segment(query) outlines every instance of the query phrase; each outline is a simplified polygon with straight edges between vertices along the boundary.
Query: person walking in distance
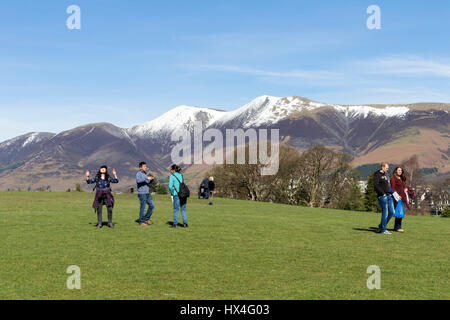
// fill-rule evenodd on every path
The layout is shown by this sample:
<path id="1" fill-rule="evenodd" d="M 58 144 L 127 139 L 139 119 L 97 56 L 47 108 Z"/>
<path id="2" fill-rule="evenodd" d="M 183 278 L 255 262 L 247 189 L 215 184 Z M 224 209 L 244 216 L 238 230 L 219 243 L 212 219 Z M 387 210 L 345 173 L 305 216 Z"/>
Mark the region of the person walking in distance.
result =
<path id="1" fill-rule="evenodd" d="M 139 170 L 136 175 L 136 180 L 138 193 L 138 197 L 140 202 L 139 221 L 139 226 L 144 227 L 148 226 L 154 224 L 150 219 L 154 210 L 155 206 L 152 196 L 150 192 L 150 185 L 153 179 L 151 175 L 146 173 L 147 165 L 144 161 L 139 164 Z M 147 213 L 145 211 L 147 204 L 148 206 Z"/>
<path id="2" fill-rule="evenodd" d="M 382 210 L 381 217 L 381 221 L 379 226 L 379 230 L 381 234 L 387 235 L 392 234 L 387 230 L 387 226 L 394 213 L 394 205 L 389 178 L 387 174 L 389 169 L 389 165 L 386 161 L 381 164 L 381 169 L 376 171 L 374 174 L 374 188 L 377 194 L 380 205 Z"/>
<path id="3" fill-rule="evenodd" d="M 209 196 L 210 202 L 209 200 L 209 205 L 212 205 L 213 203 L 213 198 L 215 186 L 214 177 L 210 175 L 208 183 L 209 189 Z"/>

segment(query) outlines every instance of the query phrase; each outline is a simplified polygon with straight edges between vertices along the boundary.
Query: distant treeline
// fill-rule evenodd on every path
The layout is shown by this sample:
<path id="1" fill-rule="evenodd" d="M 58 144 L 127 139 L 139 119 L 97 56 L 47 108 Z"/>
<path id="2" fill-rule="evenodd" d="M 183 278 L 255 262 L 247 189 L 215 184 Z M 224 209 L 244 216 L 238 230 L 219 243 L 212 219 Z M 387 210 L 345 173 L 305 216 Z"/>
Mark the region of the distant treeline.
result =
<path id="1" fill-rule="evenodd" d="M 376 170 L 380 168 L 380 163 L 376 163 L 372 164 L 366 164 L 356 167 L 356 169 L 360 174 L 361 172 L 361 179 L 364 180 L 368 180 L 369 175 L 373 174 Z M 437 174 L 438 172 L 438 168 L 434 167 L 435 168 L 421 168 L 420 170 L 423 175 Z M 398 164 L 390 164 L 390 167 L 393 169 L 398 166 L 401 166 Z"/>
<path id="2" fill-rule="evenodd" d="M 214 167 L 208 174 L 215 176 L 216 188 L 216 194 L 221 197 L 236 199 L 269 202 L 315 207 L 362 211 L 380 211 L 377 195 L 373 187 L 373 173 L 380 168 L 380 164 L 360 166 L 358 170 L 352 167 L 353 156 L 345 153 L 333 151 L 321 145 L 316 146 L 300 154 L 297 149 L 281 144 L 279 152 L 279 171 L 274 175 L 261 176 L 262 163 L 250 164 L 248 160 L 249 145 L 245 147 L 245 164 L 225 164 Z M 405 160 L 399 165 L 404 169 L 408 187 L 417 191 L 417 198 L 411 202 L 413 210 L 428 212 L 434 207 L 444 207 L 449 204 L 450 178 L 431 188 L 424 188 L 425 178 L 425 173 L 437 173 L 437 168 L 420 168 L 417 155 Z M 364 191 L 358 181 L 362 179 L 360 169 L 364 172 L 368 182 Z M 397 165 L 393 164 L 391 171 Z"/>
<path id="3" fill-rule="evenodd" d="M 270 202 L 326 208 L 334 208 L 352 210 L 365 210 L 364 196 L 358 182 L 359 174 L 351 165 L 353 157 L 345 153 L 333 151 L 321 145 L 316 146 L 301 154 L 294 148 L 284 145 L 280 145 L 279 154 L 279 169 L 276 175 L 261 175 L 261 169 L 265 166 L 261 163 L 251 165 L 248 161 L 248 145 L 246 145 L 246 164 L 226 164 L 217 166 L 211 170 L 209 174 L 215 177 L 217 195 L 223 197 L 237 199 Z"/>
<path id="4" fill-rule="evenodd" d="M 17 162 L 19 163 L 15 163 L 2 168 L 0 168 L 0 173 L 1 173 L 8 170 L 13 170 L 24 165 L 26 163 L 24 162 Z"/>

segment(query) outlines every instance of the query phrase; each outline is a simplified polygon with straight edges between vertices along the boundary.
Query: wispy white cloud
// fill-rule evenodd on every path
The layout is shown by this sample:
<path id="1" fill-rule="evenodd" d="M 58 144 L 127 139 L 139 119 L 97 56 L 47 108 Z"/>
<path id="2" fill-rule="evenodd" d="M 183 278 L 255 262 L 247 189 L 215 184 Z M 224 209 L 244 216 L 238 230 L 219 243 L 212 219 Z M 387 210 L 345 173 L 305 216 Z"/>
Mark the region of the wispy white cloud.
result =
<path id="1" fill-rule="evenodd" d="M 326 70 L 312 70 L 304 69 L 282 70 L 272 70 L 243 65 L 227 64 L 179 64 L 175 66 L 194 71 L 211 71 L 251 75 L 257 77 L 265 82 L 282 84 L 283 85 L 304 85 L 306 80 L 310 86 L 314 83 L 319 86 L 358 87 L 384 88 L 384 93 L 399 94 L 405 94 L 405 85 L 409 79 L 416 79 L 419 77 L 427 78 L 433 81 L 438 81 L 440 86 L 442 83 L 441 78 L 446 78 L 450 77 L 450 63 L 446 63 L 445 59 L 434 60 L 411 56 L 403 56 L 391 57 L 390 56 L 369 60 L 360 60 L 343 62 L 332 67 Z M 304 80 L 299 83 L 293 80 Z M 421 83 L 414 82 L 415 86 Z"/>
<path id="2" fill-rule="evenodd" d="M 441 62 L 420 57 L 407 56 L 405 57 L 386 57 L 375 59 L 371 61 L 359 61 L 354 64 L 361 67 L 363 71 L 373 74 L 383 74 L 407 76 L 407 75 L 416 76 L 450 77 L 450 63 Z"/>
<path id="3" fill-rule="evenodd" d="M 225 72 L 246 74 L 251 75 L 267 77 L 284 78 L 311 79 L 336 79 L 339 75 L 334 72 L 318 70 L 303 70 L 281 71 L 273 71 L 241 66 L 231 65 L 209 64 L 182 64 L 184 65 L 177 65 L 184 68 L 201 70 L 202 69 L 209 70 Z"/>

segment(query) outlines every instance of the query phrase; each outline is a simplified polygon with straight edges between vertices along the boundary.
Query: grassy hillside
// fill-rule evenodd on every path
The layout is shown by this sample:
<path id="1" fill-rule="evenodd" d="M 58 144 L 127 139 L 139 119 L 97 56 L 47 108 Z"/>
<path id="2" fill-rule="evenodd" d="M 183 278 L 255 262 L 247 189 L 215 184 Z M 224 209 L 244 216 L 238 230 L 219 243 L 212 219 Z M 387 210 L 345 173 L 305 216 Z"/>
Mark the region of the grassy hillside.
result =
<path id="1" fill-rule="evenodd" d="M 95 229 L 96 218 L 91 207 L 93 193 L 43 193 L 12 192 L 0 194 L 0 236 L 1 246 L 0 299 L 450 299 L 450 243 L 450 218 L 407 216 L 404 225 L 407 233 L 387 236 L 373 232 L 379 221 L 379 214 L 316 209 L 264 203 L 216 199 L 214 206 L 208 206 L 205 200 L 191 199 L 188 204 L 189 228 L 169 229 L 168 221 L 172 221 L 171 202 L 169 196 L 156 196 L 157 207 L 153 217 L 154 225 L 146 228 L 139 228 L 136 223 L 138 204 L 137 195 L 117 195 L 114 216 L 115 229 Z M 82 290 L 67 290 L 66 285 L 68 265 L 78 265 L 81 269 Z M 381 290 L 368 290 L 366 268 L 371 265 L 378 265 L 381 269 Z"/>

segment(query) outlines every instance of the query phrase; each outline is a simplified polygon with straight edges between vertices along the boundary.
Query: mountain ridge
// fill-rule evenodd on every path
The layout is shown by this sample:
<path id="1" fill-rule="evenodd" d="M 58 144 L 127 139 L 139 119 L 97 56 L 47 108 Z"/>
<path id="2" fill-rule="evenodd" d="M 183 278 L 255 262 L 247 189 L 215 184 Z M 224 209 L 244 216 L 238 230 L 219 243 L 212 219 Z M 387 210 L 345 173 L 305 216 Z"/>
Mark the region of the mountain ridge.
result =
<path id="1" fill-rule="evenodd" d="M 127 177 L 122 184 L 134 185 L 133 176 L 136 170 L 136 162 L 147 160 L 151 170 L 160 175 L 165 174 L 170 163 L 170 152 L 175 142 L 171 142 L 171 135 L 177 128 L 184 128 L 192 132 L 194 121 L 201 121 L 204 129 L 211 128 L 221 130 L 243 128 L 256 128 L 279 129 L 281 141 L 300 150 L 305 150 L 317 144 L 323 144 L 335 150 L 347 152 L 354 156 L 356 165 L 364 164 L 360 159 L 373 163 L 389 158 L 398 163 L 408 155 L 417 154 L 425 167 L 437 167 L 443 173 L 449 172 L 450 104 L 440 103 L 431 103 L 384 105 L 342 105 L 319 102 L 298 96 L 278 97 L 263 95 L 232 111 L 183 105 L 178 106 L 152 120 L 127 128 L 122 128 L 110 123 L 95 123 L 83 125 L 57 133 L 41 132 L 31 132 L 0 143 L 0 169 L 18 167 L 10 170 L 0 171 L 0 189 L 21 187 L 46 185 L 59 190 L 80 180 L 79 176 L 85 168 L 94 169 L 104 163 L 114 166 Z M 34 177 L 32 182 L 26 177 Z"/>

